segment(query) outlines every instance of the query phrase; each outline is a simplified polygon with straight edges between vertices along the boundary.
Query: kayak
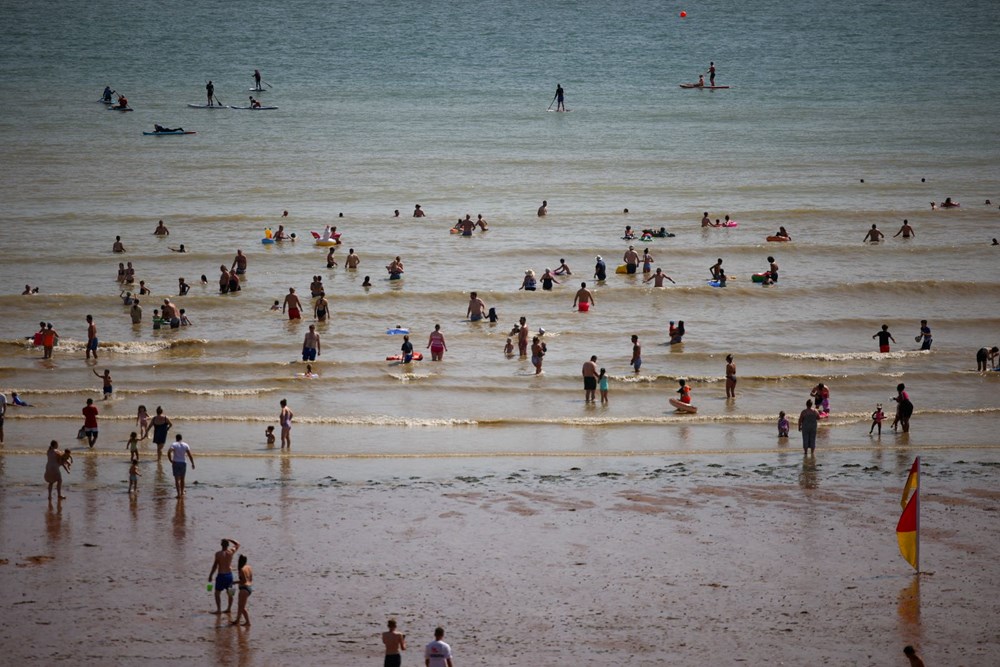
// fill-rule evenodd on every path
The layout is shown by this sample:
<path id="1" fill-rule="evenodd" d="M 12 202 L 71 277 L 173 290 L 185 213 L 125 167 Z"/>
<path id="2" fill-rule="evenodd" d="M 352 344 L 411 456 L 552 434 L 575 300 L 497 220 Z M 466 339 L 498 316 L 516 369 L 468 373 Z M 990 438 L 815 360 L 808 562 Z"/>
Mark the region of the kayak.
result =
<path id="1" fill-rule="evenodd" d="M 231 109 L 238 110 L 275 110 L 279 107 L 275 106 L 261 106 L 257 107 L 245 106 L 230 106 Z"/>
<path id="2" fill-rule="evenodd" d="M 191 108 L 214 109 L 228 109 L 231 108 L 225 105 L 217 104 L 192 104 L 190 102 L 187 106 Z"/>
<path id="3" fill-rule="evenodd" d="M 710 90 L 723 89 L 729 89 L 731 86 L 721 86 L 699 85 L 695 83 L 689 84 L 680 84 L 679 87 L 683 89 L 706 89 Z"/>
<path id="4" fill-rule="evenodd" d="M 194 131 L 183 131 L 161 132 L 156 131 L 150 132 L 144 131 L 142 135 L 149 136 L 161 136 L 184 135 L 192 135 L 197 133 Z"/>

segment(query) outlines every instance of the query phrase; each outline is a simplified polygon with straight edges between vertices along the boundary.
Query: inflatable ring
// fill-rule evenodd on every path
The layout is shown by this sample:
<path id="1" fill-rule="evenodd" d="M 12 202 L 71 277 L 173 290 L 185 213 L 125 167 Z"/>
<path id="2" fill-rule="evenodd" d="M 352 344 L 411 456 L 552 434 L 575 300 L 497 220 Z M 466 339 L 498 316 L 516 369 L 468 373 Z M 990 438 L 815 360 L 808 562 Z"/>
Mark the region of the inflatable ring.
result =
<path id="1" fill-rule="evenodd" d="M 261 238 L 261 243 L 266 245 L 269 244 L 274 244 L 275 240 L 272 238 Z"/>

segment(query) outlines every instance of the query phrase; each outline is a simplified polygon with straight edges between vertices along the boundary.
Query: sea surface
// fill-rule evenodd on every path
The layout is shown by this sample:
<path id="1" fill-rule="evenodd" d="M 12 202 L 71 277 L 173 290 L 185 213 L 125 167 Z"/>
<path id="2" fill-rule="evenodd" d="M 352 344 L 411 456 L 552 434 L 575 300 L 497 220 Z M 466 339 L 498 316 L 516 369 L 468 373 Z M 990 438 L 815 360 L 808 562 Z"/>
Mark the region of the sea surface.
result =
<path id="1" fill-rule="evenodd" d="M 295 414 L 294 451 L 321 456 L 441 456 L 544 455 L 770 451 L 779 410 L 797 416 L 817 382 L 830 386 L 832 410 L 820 448 L 984 446 L 996 444 L 1000 373 L 975 373 L 975 350 L 1000 343 L 998 248 L 989 244 L 1000 232 L 999 5 L 987 2 L 673 2 L 181 2 L 6 2 L 0 34 L 0 92 L 10 103 L 0 117 L 0 286 L 0 391 L 17 391 L 35 407 L 8 410 L 7 448 L 36 451 L 53 438 L 71 445 L 86 398 L 97 399 L 103 420 L 100 447 L 111 450 L 133 430 L 137 406 L 162 406 L 198 453 L 266 455 L 263 433 L 285 397 Z M 268 308 L 294 287 L 306 303 L 314 274 L 325 284 L 333 320 L 317 325 L 324 345 L 312 380 L 298 357 L 310 317 L 293 323 Z M 879 402 L 892 415 L 895 386 L 903 382 L 916 406 L 910 436 L 868 437 L 869 416 Z M 502 352 L 511 327 L 523 315 L 548 345 L 543 374 Z M 659 289 L 613 271 L 630 244 L 647 249 L 676 284 Z M 402 340 L 384 332 L 401 324 L 421 351 L 438 323 L 449 345 L 443 362 L 390 363 Z M 116 277 L 118 262 L 129 260 L 154 293 L 143 301 L 144 323 L 133 328 Z M 579 369 L 593 353 L 611 377 L 610 405 L 584 405 Z M 517 290 L 525 271 L 557 267 L 562 257 L 574 272 L 551 292 Z M 248 254 L 250 268 L 239 294 L 218 295 L 218 266 L 231 264 L 237 248 Z M 193 327 L 153 331 L 150 319 L 164 296 L 186 310 Z M 332 223 L 344 235 L 331 271 L 308 233 Z M 210 78 L 221 104 L 242 105 L 252 93 L 277 111 L 199 110 Z M 52 362 L 25 341 L 43 320 L 62 335 Z M 464 318 L 470 290 L 499 312 L 499 323 L 470 323 Z M 691 384 L 698 415 L 676 415 L 667 403 L 683 377 Z M 726 91 L 681 90 L 714 60 Z M 97 366 L 84 361 L 85 315 L 94 315 L 102 345 Z M 485 216 L 491 229 L 467 239 L 448 232 L 464 214 Z M 133 113 L 110 111 L 96 101 L 106 84 L 127 96 Z M 667 228 L 677 236 L 645 243 L 622 239 L 625 228 Z M 724 400 L 724 358 L 732 353 L 738 366 L 738 398 Z M 582 280 L 593 289 L 597 306 L 585 315 L 572 310 L 573 294 Z M 772 255 L 781 267 L 779 284 L 767 288 L 750 282 Z M 707 286 L 708 268 L 720 257 L 732 280 L 725 290 Z M 283 223 L 296 242 L 262 246 L 264 229 Z M 154 123 L 198 132 L 186 137 L 143 137 Z M 916 352 L 920 319 L 928 319 L 935 339 L 931 352 Z M 115 397 L 105 402 L 92 368 L 113 372 Z M 898 343 L 881 355 L 872 336 L 885 322 Z M 701 229 L 705 213 L 740 221 L 735 229 Z M 682 345 L 666 345 L 669 322 L 682 320 L 688 332 Z M 406 265 L 404 280 L 390 282 L 383 267 L 398 254 Z M 641 374 L 629 369 L 632 333 L 644 345 Z M 564 86 L 569 113 L 547 112 L 557 84 Z M 879 246 L 861 243 L 873 223 L 888 236 Z M 613 273 L 601 284 L 592 280 L 598 254 Z M 267 92 L 248 93 L 254 68 L 261 69 Z M 362 258 L 357 273 L 342 268 L 349 247 Z M 794 237 L 788 244 L 765 242 L 781 225 Z M 930 210 L 947 196 L 963 204 L 955 210 Z M 194 285 L 188 296 L 176 297 L 179 276 Z M 917 237 L 893 237 L 905 218 Z M 151 235 L 161 218 L 171 231 L 166 239 Z M 110 252 L 119 234 L 128 253 Z M 410 217 L 417 203 L 428 217 Z"/>

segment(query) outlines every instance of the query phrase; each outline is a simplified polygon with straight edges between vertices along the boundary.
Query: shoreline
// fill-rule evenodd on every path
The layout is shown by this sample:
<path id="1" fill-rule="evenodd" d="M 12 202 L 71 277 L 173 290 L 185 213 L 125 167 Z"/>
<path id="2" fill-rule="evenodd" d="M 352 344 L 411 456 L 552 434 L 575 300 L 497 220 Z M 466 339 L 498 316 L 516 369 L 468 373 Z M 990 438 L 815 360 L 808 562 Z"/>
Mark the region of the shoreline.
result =
<path id="1" fill-rule="evenodd" d="M 993 526 L 999 503 L 1000 456 L 956 450 L 926 455 L 924 486 L 924 566 L 935 574 L 915 577 L 896 551 L 894 530 L 903 480 L 914 452 L 896 451 L 877 462 L 855 462 L 849 453 L 822 454 L 813 462 L 790 455 L 765 470 L 758 455 L 691 455 L 679 462 L 638 459 L 550 459 L 502 460 L 475 475 L 475 465 L 442 466 L 442 460 L 316 461 L 297 466 L 294 455 L 215 471 L 177 502 L 167 467 L 144 466 L 138 497 L 125 493 L 125 466 L 85 455 L 76 462 L 62 503 L 46 503 L 41 464 L 30 456 L 0 456 L 0 581 L 6 591 L 0 642 L 19 664 L 47 664 L 64 658 L 91 665 L 138 657 L 151 664 L 279 664 L 291 649 L 301 665 L 380 661 L 379 633 L 393 616 L 410 641 L 404 664 L 416 664 L 434 626 L 443 624 L 461 665 L 615 663 L 639 665 L 782 661 L 786 664 L 898 665 L 903 644 L 914 644 L 930 664 L 989 665 L 1000 656 L 1000 637 L 991 626 L 1000 604 L 982 592 L 1000 579 Z M 220 535 L 238 538 L 255 571 L 250 630 L 218 626 L 204 582 Z"/>

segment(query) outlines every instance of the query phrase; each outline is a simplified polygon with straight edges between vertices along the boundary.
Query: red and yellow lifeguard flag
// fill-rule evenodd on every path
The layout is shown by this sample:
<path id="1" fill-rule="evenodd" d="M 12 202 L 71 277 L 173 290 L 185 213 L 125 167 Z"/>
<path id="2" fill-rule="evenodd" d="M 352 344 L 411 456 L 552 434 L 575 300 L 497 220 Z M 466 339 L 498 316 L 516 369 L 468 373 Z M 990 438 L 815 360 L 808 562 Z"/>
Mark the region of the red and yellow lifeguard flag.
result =
<path id="1" fill-rule="evenodd" d="M 903 511 L 896 528 L 897 539 L 901 555 L 913 568 L 919 572 L 919 481 L 920 459 L 918 456 L 912 464 L 907 480 L 904 486 L 901 502 Z"/>

